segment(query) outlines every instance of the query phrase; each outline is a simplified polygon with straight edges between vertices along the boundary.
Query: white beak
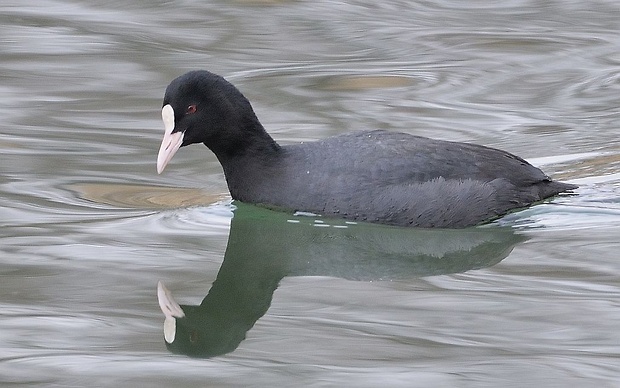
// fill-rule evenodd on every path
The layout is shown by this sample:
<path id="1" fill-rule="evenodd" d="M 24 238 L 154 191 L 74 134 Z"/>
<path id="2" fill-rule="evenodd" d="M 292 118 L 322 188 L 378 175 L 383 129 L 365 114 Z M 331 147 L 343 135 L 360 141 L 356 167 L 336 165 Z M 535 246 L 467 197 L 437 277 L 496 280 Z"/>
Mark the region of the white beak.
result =
<path id="1" fill-rule="evenodd" d="M 158 282 L 157 291 L 158 301 L 160 308 L 165 315 L 164 328 L 164 337 L 167 343 L 171 343 L 174 341 L 176 332 L 176 318 L 183 318 L 185 315 L 179 304 L 174 300 L 170 291 L 165 287 L 161 281 Z"/>
<path id="2" fill-rule="evenodd" d="M 174 112 L 173 108 L 168 104 L 162 108 L 162 118 L 164 125 L 165 131 L 158 155 L 157 162 L 157 171 L 159 175 L 162 172 L 168 163 L 180 147 L 183 142 L 184 133 L 180 132 L 172 133 L 175 127 Z"/>

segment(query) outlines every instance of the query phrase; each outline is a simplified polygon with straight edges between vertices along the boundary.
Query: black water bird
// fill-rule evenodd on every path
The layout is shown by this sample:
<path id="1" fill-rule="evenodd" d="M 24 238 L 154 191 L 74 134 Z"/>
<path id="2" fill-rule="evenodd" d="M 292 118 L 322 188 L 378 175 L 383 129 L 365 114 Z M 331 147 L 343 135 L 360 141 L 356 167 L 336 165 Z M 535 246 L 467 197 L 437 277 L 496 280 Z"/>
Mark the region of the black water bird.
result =
<path id="1" fill-rule="evenodd" d="M 173 80 L 166 89 L 162 110 L 165 132 L 157 160 L 157 170 L 160 174 L 180 147 L 202 142 L 215 154 L 222 166 L 232 198 L 239 201 L 290 211 L 303 211 L 355 221 L 362 221 L 400 226 L 458 228 L 482 224 L 498 218 L 513 210 L 522 208 L 577 187 L 571 184 L 553 181 L 539 169 L 519 157 L 504 151 L 473 144 L 435 140 L 418 136 L 381 130 L 353 132 L 313 142 L 280 146 L 263 128 L 249 102 L 238 89 L 221 77 L 207 71 L 191 71 Z"/>

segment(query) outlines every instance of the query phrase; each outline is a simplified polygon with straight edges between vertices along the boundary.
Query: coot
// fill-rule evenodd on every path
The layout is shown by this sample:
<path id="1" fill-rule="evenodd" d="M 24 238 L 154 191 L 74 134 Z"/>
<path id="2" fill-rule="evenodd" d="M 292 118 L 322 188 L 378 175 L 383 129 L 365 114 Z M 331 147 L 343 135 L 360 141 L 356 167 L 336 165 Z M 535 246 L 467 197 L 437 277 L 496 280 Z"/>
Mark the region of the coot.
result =
<path id="1" fill-rule="evenodd" d="M 381 130 L 353 132 L 313 142 L 280 146 L 263 128 L 247 99 L 235 87 L 220 76 L 201 70 L 189 72 L 173 80 L 166 89 L 162 110 L 165 132 L 157 160 L 157 170 L 160 174 L 180 147 L 202 142 L 215 154 L 222 166 L 232 199 L 288 211 L 303 211 L 355 221 L 362 221 L 400 226 L 458 228 L 477 225 L 491 221 L 515 209 L 523 208 L 544 199 L 577 187 L 571 184 L 553 181 L 540 170 L 519 157 L 504 151 L 473 144 L 435 140 L 418 136 Z"/>

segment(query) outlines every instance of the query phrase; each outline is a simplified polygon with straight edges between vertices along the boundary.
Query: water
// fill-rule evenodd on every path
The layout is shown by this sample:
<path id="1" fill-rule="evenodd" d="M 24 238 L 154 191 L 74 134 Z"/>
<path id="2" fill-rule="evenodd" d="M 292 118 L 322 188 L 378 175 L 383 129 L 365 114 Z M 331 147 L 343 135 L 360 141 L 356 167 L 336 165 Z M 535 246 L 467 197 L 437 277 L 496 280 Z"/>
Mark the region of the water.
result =
<path id="1" fill-rule="evenodd" d="M 615 1 L 541 3 L 532 1 L 488 2 L 340 2 L 246 1 L 228 2 L 42 1 L 27 3 L 6 0 L 0 7 L 0 334 L 0 386 L 302 386 L 583 386 L 614 387 L 620 380 L 620 263 L 618 256 L 620 224 L 620 10 Z M 216 158 L 200 145 L 181 150 L 161 177 L 155 171 L 156 154 L 163 131 L 159 115 L 164 88 L 177 74 L 203 67 L 227 77 L 249 97 L 264 125 L 280 143 L 308 141 L 355 129 L 379 128 L 498 147 L 525 157 L 556 178 L 582 185 L 577 193 L 515 214 L 488 227 L 464 231 L 420 231 L 340 223 L 313 217 L 273 213 L 231 203 Z M 199 305 L 214 286 L 192 338 L 236 338 L 214 358 L 197 358 L 168 351 L 163 339 L 163 320 L 155 290 L 160 279 L 183 305 Z M 214 327 L 208 319 L 222 319 Z"/>

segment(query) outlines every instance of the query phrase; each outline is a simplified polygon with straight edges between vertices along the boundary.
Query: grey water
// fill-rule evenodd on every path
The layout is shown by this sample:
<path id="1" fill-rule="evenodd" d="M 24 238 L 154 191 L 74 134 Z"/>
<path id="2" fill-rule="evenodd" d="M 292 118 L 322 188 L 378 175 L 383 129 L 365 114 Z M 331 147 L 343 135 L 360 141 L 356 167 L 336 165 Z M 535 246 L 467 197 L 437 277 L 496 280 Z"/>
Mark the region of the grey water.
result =
<path id="1" fill-rule="evenodd" d="M 6 0 L 0 8 L 0 386 L 67 387 L 167 386 L 550 387 L 582 386 L 617 387 L 620 380 L 620 9 L 616 1 L 395 1 L 391 2 L 279 1 L 178 1 Z M 482 227 L 456 231 L 400 229 L 267 211 L 231 201 L 218 160 L 200 144 L 181 150 L 162 175 L 156 175 L 155 162 L 163 130 L 159 113 L 167 82 L 189 69 L 205 68 L 228 78 L 249 98 L 264 126 L 281 143 L 309 141 L 352 130 L 378 128 L 500 148 L 522 156 L 557 179 L 581 185 L 574 195 L 560 197 Z M 161 280 L 180 304 L 193 311 L 185 345 L 166 346 L 156 289 Z"/>

